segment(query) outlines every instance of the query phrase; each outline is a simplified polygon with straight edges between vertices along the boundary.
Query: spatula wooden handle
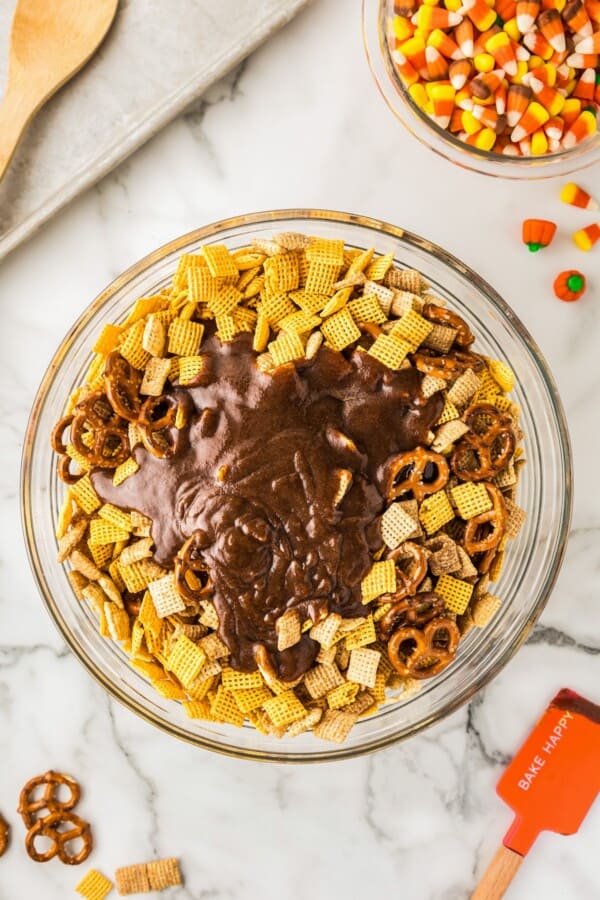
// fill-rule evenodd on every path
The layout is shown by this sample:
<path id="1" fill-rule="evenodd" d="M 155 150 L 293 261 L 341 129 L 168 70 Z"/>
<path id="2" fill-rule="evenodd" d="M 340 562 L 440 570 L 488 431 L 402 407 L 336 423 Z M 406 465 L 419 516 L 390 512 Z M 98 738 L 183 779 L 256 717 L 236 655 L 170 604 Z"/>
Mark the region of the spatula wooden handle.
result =
<path id="1" fill-rule="evenodd" d="M 496 852 L 481 880 L 472 895 L 470 900 L 501 900 L 523 861 L 524 857 L 502 844 Z"/>

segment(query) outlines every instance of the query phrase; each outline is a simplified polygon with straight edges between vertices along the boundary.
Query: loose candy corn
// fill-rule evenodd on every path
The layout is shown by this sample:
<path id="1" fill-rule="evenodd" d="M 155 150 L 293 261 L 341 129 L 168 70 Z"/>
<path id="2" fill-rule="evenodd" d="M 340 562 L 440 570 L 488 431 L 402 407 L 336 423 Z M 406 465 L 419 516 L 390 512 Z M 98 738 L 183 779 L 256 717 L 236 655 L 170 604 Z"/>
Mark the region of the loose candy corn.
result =
<path id="1" fill-rule="evenodd" d="M 600 224 L 595 223 L 579 230 L 573 234 L 573 240 L 580 249 L 587 252 L 600 240 Z"/>
<path id="2" fill-rule="evenodd" d="M 560 200 L 565 203 L 571 205 L 587 210 L 594 210 L 598 209 L 598 203 L 583 189 L 574 183 L 566 183 L 562 189 L 560 195 Z"/>
<path id="3" fill-rule="evenodd" d="M 388 29 L 390 49 L 395 68 L 415 104 L 439 126 L 471 146 L 509 156 L 542 156 L 576 147 L 598 132 L 600 104 L 600 0 L 409 0 L 396 0 Z"/>
<path id="4" fill-rule="evenodd" d="M 550 245 L 555 235 L 557 228 L 556 224 L 550 221 L 539 219 L 525 219 L 522 225 L 522 234 L 523 242 L 527 245 L 530 252 L 535 252 Z"/>
<path id="5" fill-rule="evenodd" d="M 566 270 L 558 274 L 553 284 L 554 292 L 558 299 L 567 302 L 572 302 L 577 300 L 584 294 L 586 287 L 586 280 L 584 275 L 580 272 L 576 270 Z"/>

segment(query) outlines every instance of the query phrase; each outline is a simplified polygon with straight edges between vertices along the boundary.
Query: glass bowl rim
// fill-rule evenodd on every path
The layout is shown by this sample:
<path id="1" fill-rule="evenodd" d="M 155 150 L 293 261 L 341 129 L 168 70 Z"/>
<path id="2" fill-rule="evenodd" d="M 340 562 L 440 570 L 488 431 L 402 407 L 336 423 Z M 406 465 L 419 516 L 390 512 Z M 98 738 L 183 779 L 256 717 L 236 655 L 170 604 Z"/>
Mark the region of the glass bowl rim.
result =
<path id="1" fill-rule="evenodd" d="M 502 177 L 517 180 L 537 180 L 564 176 L 590 167 L 600 160 L 600 130 L 589 140 L 570 149 L 544 154 L 540 156 L 513 157 L 471 146 L 461 141 L 448 131 L 440 127 L 414 103 L 393 65 L 388 45 L 385 19 L 388 0 L 362 0 L 362 25 L 363 45 L 371 73 L 380 92 L 390 110 L 400 122 L 419 143 L 439 156 L 467 170 L 491 177 Z M 391 89 L 405 110 L 414 116 L 414 121 L 404 116 L 390 95 Z M 378 9 L 377 22 L 370 21 L 376 4 Z M 493 171 L 492 166 L 499 166 L 503 171 Z M 378 62 L 382 65 L 385 76 L 380 72 Z"/>
<path id="2" fill-rule="evenodd" d="M 85 309 L 68 331 L 55 352 L 43 376 L 34 400 L 26 429 L 21 462 L 20 492 L 21 520 L 29 563 L 40 595 L 53 623 L 74 655 L 86 670 L 111 696 L 148 723 L 185 742 L 229 757 L 280 763 L 316 763 L 352 758 L 379 750 L 416 735 L 433 723 L 438 723 L 463 706 L 501 671 L 525 641 L 549 599 L 565 555 L 572 511 L 572 451 L 565 415 L 557 388 L 543 355 L 531 335 L 506 301 L 478 274 L 456 257 L 427 239 L 385 221 L 362 215 L 325 209 L 289 208 L 244 214 L 220 220 L 191 231 L 165 243 L 130 266 L 107 285 Z M 467 276 L 478 292 L 504 315 L 527 348 L 546 387 L 561 444 L 564 467 L 564 500 L 558 530 L 557 552 L 540 588 L 537 603 L 528 615 L 527 621 L 515 640 L 505 646 L 496 663 L 477 675 L 470 684 L 433 714 L 423 718 L 409 734 L 390 734 L 347 749 L 343 745 L 314 754 L 273 752 L 221 744 L 207 737 L 192 734 L 147 708 L 113 680 L 88 657 L 78 643 L 55 601 L 39 558 L 31 505 L 30 476 L 34 450 L 40 437 L 36 428 L 50 388 L 70 348 L 82 330 L 114 295 L 129 282 L 169 254 L 228 230 L 256 224 L 265 225 L 285 220 L 328 221 L 340 225 L 357 225 L 395 237 L 436 258 L 461 276 Z"/>

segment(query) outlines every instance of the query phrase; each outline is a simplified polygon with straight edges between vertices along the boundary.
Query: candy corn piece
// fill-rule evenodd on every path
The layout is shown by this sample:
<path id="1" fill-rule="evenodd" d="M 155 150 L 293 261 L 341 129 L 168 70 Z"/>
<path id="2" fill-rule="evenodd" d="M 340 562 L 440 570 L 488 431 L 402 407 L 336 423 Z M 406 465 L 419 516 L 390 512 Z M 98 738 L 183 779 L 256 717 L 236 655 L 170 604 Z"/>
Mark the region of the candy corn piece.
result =
<path id="1" fill-rule="evenodd" d="M 433 118 L 441 128 L 447 128 L 450 122 L 454 108 L 455 94 L 455 89 L 449 84 L 439 84 L 431 84 L 430 96 L 433 106 Z"/>
<path id="2" fill-rule="evenodd" d="M 600 54 L 600 31 L 596 31 L 596 32 L 582 39 L 577 45 L 577 52 L 583 54 Z"/>
<path id="3" fill-rule="evenodd" d="M 554 51 L 552 47 L 543 35 L 538 31 L 530 31 L 524 35 L 523 42 L 527 49 L 536 56 L 540 57 L 544 60 L 549 60 L 553 55 Z"/>
<path id="4" fill-rule="evenodd" d="M 566 48 L 566 42 L 563 22 L 559 12 L 555 9 L 547 9 L 540 13 L 537 20 L 538 29 L 554 50 L 560 53 L 564 52 Z"/>
<path id="5" fill-rule="evenodd" d="M 445 80 L 448 75 L 449 67 L 448 62 L 444 56 L 433 46 L 426 46 L 425 51 L 426 65 L 429 81 L 436 81 Z"/>
<path id="6" fill-rule="evenodd" d="M 540 0 L 517 0 L 516 7 L 516 17 L 519 30 L 522 34 L 526 34 L 532 30 L 535 24 L 538 15 L 540 11 Z"/>
<path id="7" fill-rule="evenodd" d="M 543 126 L 548 120 L 550 116 L 547 110 L 540 104 L 533 100 L 529 105 L 526 111 L 513 131 L 511 135 L 511 141 L 518 143 Z"/>
<path id="8" fill-rule="evenodd" d="M 600 239 L 600 224 L 595 223 L 579 230 L 573 234 L 573 240 L 579 249 L 588 252 Z"/>
<path id="9" fill-rule="evenodd" d="M 393 50 L 392 55 L 396 68 L 402 79 L 407 85 L 415 84 L 419 79 L 419 74 L 400 50 Z"/>
<path id="10" fill-rule="evenodd" d="M 560 141 L 564 131 L 564 120 L 560 117 L 556 116 L 549 119 L 547 123 L 543 126 L 550 143 Z"/>
<path id="11" fill-rule="evenodd" d="M 416 14 L 416 20 L 414 23 L 421 32 L 430 32 L 437 29 L 451 28 L 460 24 L 463 18 L 461 14 L 449 11 L 444 7 L 422 5 Z"/>
<path id="12" fill-rule="evenodd" d="M 471 75 L 472 73 L 472 67 L 470 62 L 465 59 L 453 61 L 450 65 L 449 70 L 449 80 L 457 92 L 462 89 Z"/>
<path id="13" fill-rule="evenodd" d="M 465 58 L 471 59 L 474 54 L 474 36 L 473 23 L 468 19 L 464 19 L 456 28 L 454 32 L 454 37 Z"/>
<path id="14" fill-rule="evenodd" d="M 485 46 L 488 53 L 492 55 L 497 67 L 504 69 L 507 75 L 514 76 L 517 72 L 517 62 L 515 52 L 510 37 L 504 31 L 500 31 L 487 41 Z"/>
<path id="15" fill-rule="evenodd" d="M 565 184 L 560 193 L 560 200 L 564 203 L 586 210 L 594 210 L 598 209 L 598 203 L 583 189 L 573 182 Z"/>
<path id="16" fill-rule="evenodd" d="M 595 113 L 586 108 L 573 123 L 564 136 L 563 141 L 563 145 L 565 149 L 570 149 L 578 144 L 582 141 L 596 132 L 597 128 L 597 119 Z"/>
<path id="17" fill-rule="evenodd" d="M 462 60 L 463 54 L 459 46 L 450 36 L 440 29 L 436 29 L 427 37 L 427 45 L 435 47 L 447 60 Z"/>
<path id="18" fill-rule="evenodd" d="M 496 0 L 495 7 L 497 13 L 504 23 L 506 23 L 514 18 L 516 14 L 516 0 Z"/>
<path id="19" fill-rule="evenodd" d="M 477 28 L 483 32 L 490 28 L 496 22 L 496 12 L 492 7 L 488 6 L 485 0 L 464 0 L 462 9 Z"/>
<path id="20" fill-rule="evenodd" d="M 563 9 L 562 14 L 562 18 L 571 30 L 582 38 L 593 33 L 593 27 L 587 12 L 583 0 L 570 0 Z"/>
<path id="21" fill-rule="evenodd" d="M 530 88 L 523 84 L 513 84 L 508 88 L 507 103 L 507 120 L 508 126 L 512 128 L 517 125 L 527 108 L 531 97 L 531 92 Z"/>
<path id="22" fill-rule="evenodd" d="M 491 72 L 481 74 L 472 80 L 471 85 L 471 89 L 474 99 L 482 103 L 491 102 L 496 91 L 501 85 L 503 78 L 503 74 L 502 70 L 495 70 Z"/>
<path id="23" fill-rule="evenodd" d="M 580 69 L 595 68 L 599 65 L 600 57 L 598 54 L 586 54 L 577 52 L 567 56 L 566 63 L 576 69 Z"/>
<path id="24" fill-rule="evenodd" d="M 596 87 L 596 74 L 594 69 L 589 68 L 584 70 L 575 87 L 572 96 L 574 96 L 587 101 L 593 100 Z"/>
<path id="25" fill-rule="evenodd" d="M 535 100 L 539 103 L 546 109 L 550 116 L 554 116 L 559 115 L 563 108 L 565 103 L 565 97 L 557 90 L 549 86 L 545 86 L 539 91 L 535 92 Z"/>
<path id="26" fill-rule="evenodd" d="M 498 88 L 494 94 L 494 98 L 496 110 L 500 116 L 504 116 L 506 112 L 507 94 L 507 88 L 503 82 Z"/>

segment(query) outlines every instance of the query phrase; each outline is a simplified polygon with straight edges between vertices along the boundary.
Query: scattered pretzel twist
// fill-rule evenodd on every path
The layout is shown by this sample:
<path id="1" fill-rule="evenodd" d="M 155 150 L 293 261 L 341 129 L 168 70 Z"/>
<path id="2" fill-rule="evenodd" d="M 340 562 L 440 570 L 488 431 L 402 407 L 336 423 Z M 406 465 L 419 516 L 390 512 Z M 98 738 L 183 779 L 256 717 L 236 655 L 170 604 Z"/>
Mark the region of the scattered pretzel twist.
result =
<path id="1" fill-rule="evenodd" d="M 414 627 L 404 627 L 394 632 L 388 644 L 388 658 L 395 670 L 404 677 L 423 679 L 436 675 L 446 667 L 453 659 L 460 639 L 459 629 L 453 620 L 445 617 L 439 617 L 431 620 L 422 631 Z"/>
<path id="2" fill-rule="evenodd" d="M 65 810 L 51 814 L 44 818 L 38 820 L 28 832 L 25 840 L 27 852 L 31 859 L 36 862 L 46 862 L 57 856 L 65 865 L 78 865 L 87 859 L 93 849 L 93 840 L 90 825 L 72 812 Z M 38 837 L 48 838 L 52 843 L 45 852 L 36 850 L 35 843 Z M 68 849 L 68 843 L 78 839 L 82 841 L 81 849 L 75 853 L 70 853 Z M 60 830 L 66 825 L 72 826 L 65 830 Z"/>
<path id="3" fill-rule="evenodd" d="M 8 847 L 9 843 L 10 831 L 10 827 L 0 813 L 0 857 L 2 857 L 6 851 Z"/>
<path id="4" fill-rule="evenodd" d="M 396 589 L 393 594 L 383 595 L 382 601 L 395 603 L 415 594 L 419 586 L 427 574 L 427 557 L 423 548 L 415 543 L 406 541 L 396 549 L 387 553 L 386 558 L 394 559 L 396 566 Z M 406 571 L 401 566 L 407 563 Z"/>
<path id="5" fill-rule="evenodd" d="M 468 520 L 465 528 L 463 541 L 466 552 L 471 556 L 480 553 L 484 554 L 478 566 L 480 572 L 484 574 L 488 571 L 498 546 L 506 531 L 507 515 L 506 507 L 502 493 L 494 484 L 484 483 L 493 504 L 491 509 Z M 488 533 L 481 535 L 482 529 Z"/>
<path id="6" fill-rule="evenodd" d="M 423 308 L 423 316 L 431 322 L 454 328 L 457 332 L 454 343 L 462 349 L 467 349 L 474 341 L 474 336 L 467 324 L 460 316 L 450 310 L 432 303 L 426 303 Z"/>
<path id="7" fill-rule="evenodd" d="M 137 423 L 142 442 L 150 453 L 159 458 L 170 458 L 176 456 L 181 449 L 184 437 L 182 428 L 176 426 L 178 414 L 186 416 L 188 409 L 183 397 L 175 397 L 167 395 L 162 395 L 158 397 L 148 397 L 141 406 Z"/>
<path id="8" fill-rule="evenodd" d="M 75 449 L 92 467 L 115 468 L 127 459 L 130 449 L 126 425 L 124 421 L 112 408 L 105 394 L 95 391 L 79 403 L 71 415 L 63 417 L 54 427 L 51 437 L 52 447 L 60 456 L 57 466 L 58 476 L 69 485 L 81 478 L 82 473 L 73 473 L 70 468 L 72 461 L 68 454 L 64 439 L 64 433 L 68 429 L 71 443 Z"/>
<path id="9" fill-rule="evenodd" d="M 457 350 L 440 356 L 434 352 L 420 350 L 412 354 L 413 361 L 417 369 L 423 373 L 446 380 L 457 378 L 470 368 L 476 371 L 482 368 L 483 362 L 477 355 L 468 351 Z"/>
<path id="10" fill-rule="evenodd" d="M 26 827 L 31 828 L 39 819 L 38 814 L 42 812 L 53 813 L 58 813 L 72 810 L 80 799 L 80 787 L 77 781 L 70 776 L 50 770 L 43 775 L 30 779 L 20 793 L 18 811 L 21 816 Z M 69 796 L 63 800 L 59 799 L 58 792 L 61 786 L 66 786 L 69 790 Z M 34 799 L 35 791 L 43 786 L 40 796 Z"/>
<path id="11" fill-rule="evenodd" d="M 141 406 L 140 390 L 142 379 L 140 373 L 130 365 L 128 361 L 115 350 L 107 358 L 105 369 L 105 387 L 107 397 L 112 407 L 119 416 L 128 421 L 133 422 L 137 421 Z"/>
<path id="12" fill-rule="evenodd" d="M 195 531 L 186 541 L 179 550 L 175 559 L 175 578 L 177 590 L 185 600 L 192 604 L 196 604 L 200 601 L 207 598 L 212 592 L 212 583 L 208 573 L 208 569 L 202 557 L 202 551 L 206 544 L 204 531 Z"/>
<path id="13" fill-rule="evenodd" d="M 460 439 L 453 452 L 450 464 L 454 473 L 463 480 L 478 481 L 491 479 L 507 465 L 515 450 L 516 440 L 511 417 L 500 411 L 490 404 L 480 403 L 468 408 L 462 417 L 464 422 L 471 430 Z M 474 466 L 469 464 L 474 455 L 476 461 Z"/>
<path id="14" fill-rule="evenodd" d="M 414 498 L 420 502 L 427 496 L 445 487 L 449 476 L 448 464 L 444 456 L 420 446 L 415 449 L 397 455 L 388 464 L 385 491 L 386 498 L 390 502 L 402 495 L 412 491 Z"/>
<path id="15" fill-rule="evenodd" d="M 446 609 L 443 601 L 435 592 L 423 592 L 394 603 L 379 623 L 380 633 L 384 640 L 388 641 L 396 630 L 406 627 L 411 627 L 421 629 L 434 618 L 441 616 Z"/>

